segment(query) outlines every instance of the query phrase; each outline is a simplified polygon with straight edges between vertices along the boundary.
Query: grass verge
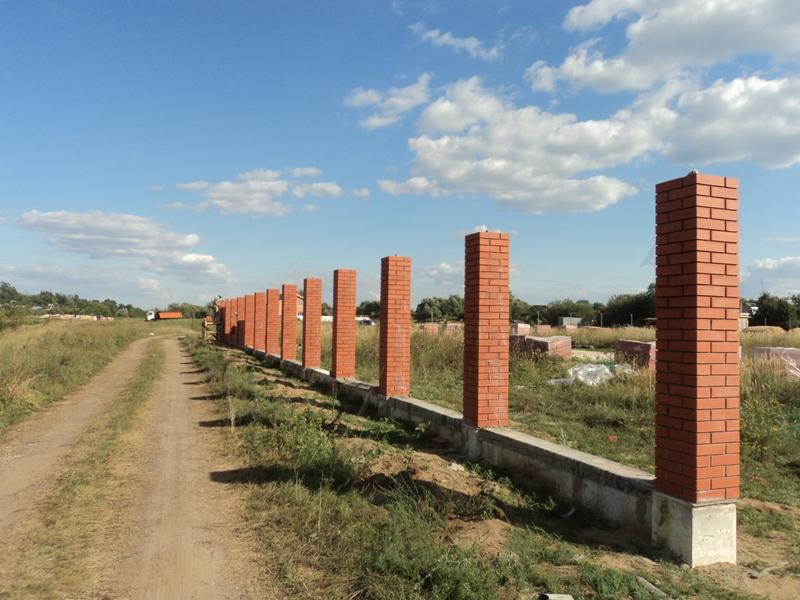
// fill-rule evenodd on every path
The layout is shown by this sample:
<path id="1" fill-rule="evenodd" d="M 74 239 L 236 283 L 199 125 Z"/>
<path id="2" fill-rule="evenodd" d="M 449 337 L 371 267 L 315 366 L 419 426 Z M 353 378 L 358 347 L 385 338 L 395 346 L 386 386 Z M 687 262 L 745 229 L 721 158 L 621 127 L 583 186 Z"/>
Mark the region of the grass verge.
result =
<path id="1" fill-rule="evenodd" d="M 123 435 L 132 425 L 141 407 L 151 395 L 164 363 L 164 349 L 160 339 L 148 343 L 146 356 L 139 365 L 131 382 L 113 402 L 107 417 L 95 428 L 88 430 L 71 456 L 67 470 L 57 479 L 39 511 L 41 517 L 18 561 L 17 576 L 7 597 L 50 598 L 75 597 L 91 587 L 97 572 L 89 567 L 91 550 L 103 541 L 103 533 L 115 516 L 108 503 L 114 488 L 110 484 L 111 460 L 120 448 Z"/>
<path id="2" fill-rule="evenodd" d="M 608 550 L 604 542 L 590 542 L 584 533 L 595 525 L 581 516 L 564 520 L 560 515 L 566 509 L 515 486 L 508 478 L 435 448 L 422 428 L 409 430 L 394 421 L 365 418 L 333 397 L 320 394 L 297 381 L 290 381 L 235 352 L 191 342 L 190 348 L 198 366 L 206 371 L 212 391 L 219 395 L 234 428 L 233 441 L 243 465 L 228 482 L 246 487 L 247 517 L 260 538 L 265 562 L 287 598 L 424 599 L 458 600 L 535 597 L 542 591 L 569 593 L 576 598 L 652 598 L 635 576 L 642 576 L 673 597 L 733 599 L 750 597 L 668 562 L 659 562 Z M 628 538 L 606 531 L 604 540 Z"/>

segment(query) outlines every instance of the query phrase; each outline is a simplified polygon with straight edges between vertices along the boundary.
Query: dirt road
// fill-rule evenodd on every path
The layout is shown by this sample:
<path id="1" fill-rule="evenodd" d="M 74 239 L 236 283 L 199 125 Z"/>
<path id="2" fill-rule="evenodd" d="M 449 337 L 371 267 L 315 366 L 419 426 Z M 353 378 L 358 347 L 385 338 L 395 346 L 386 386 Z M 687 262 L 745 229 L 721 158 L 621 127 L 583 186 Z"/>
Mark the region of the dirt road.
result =
<path id="1" fill-rule="evenodd" d="M 239 499 L 234 490 L 210 480 L 209 473 L 234 468 L 212 447 L 219 441 L 220 429 L 206 426 L 220 418 L 198 371 L 177 341 L 173 339 L 166 342 L 166 365 L 155 395 L 135 435 L 143 449 L 142 454 L 127 460 L 139 493 L 132 498 L 124 520 L 126 524 L 121 536 L 124 541 L 119 566 L 106 594 L 113 598 L 170 599 L 231 598 L 270 597 L 256 585 L 257 566 L 252 542 L 241 519 Z"/>
<path id="2" fill-rule="evenodd" d="M 66 538 L 39 534 L 43 529 L 46 500 L 57 486 L 60 477 L 92 450 L 93 440 L 104 438 L 96 433 L 112 431 L 108 418 L 117 397 L 124 393 L 144 355 L 147 339 L 132 343 L 82 390 L 41 411 L 8 433 L 0 443 L 0 522 L 4 552 L 0 553 L 0 597 L 26 598 L 61 597 L 150 599 L 277 598 L 266 584 L 253 536 L 244 524 L 241 493 L 228 484 L 212 482 L 210 474 L 242 466 L 230 462 L 221 446 L 230 440 L 226 430 L 218 426 L 221 415 L 200 374 L 176 338 L 164 339 L 165 365 L 152 394 L 127 429 L 119 432 L 121 448 L 109 458 L 102 480 L 92 482 L 105 498 L 91 509 L 91 532 L 71 531 L 82 540 L 79 552 L 69 560 L 70 581 L 58 581 L 46 573 L 47 562 L 26 563 L 21 557 L 36 555 L 39 545 Z M 31 573 L 30 564 L 39 565 Z"/>
<path id="3" fill-rule="evenodd" d="M 45 494 L 52 482 L 63 469 L 64 459 L 84 432 L 87 425 L 94 423 L 130 380 L 143 355 L 146 340 L 139 340 L 131 344 L 85 386 L 56 403 L 36 413 L 6 433 L 0 441 L 0 529 L 3 533 L 4 552 L 0 553 L 0 581 L 4 580 L 19 544 L 26 534 L 25 525 L 35 511 L 38 500 Z"/>

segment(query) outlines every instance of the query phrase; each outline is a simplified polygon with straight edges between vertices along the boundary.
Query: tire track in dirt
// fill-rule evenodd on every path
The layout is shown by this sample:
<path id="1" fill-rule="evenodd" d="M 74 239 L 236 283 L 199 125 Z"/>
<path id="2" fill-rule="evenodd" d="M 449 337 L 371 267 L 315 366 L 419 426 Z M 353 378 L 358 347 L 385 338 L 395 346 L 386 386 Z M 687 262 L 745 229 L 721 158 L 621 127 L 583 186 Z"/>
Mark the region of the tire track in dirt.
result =
<path id="1" fill-rule="evenodd" d="M 133 436 L 140 453 L 127 459 L 121 468 L 129 473 L 132 489 L 121 519 L 119 553 L 107 559 L 117 563 L 117 569 L 100 596 L 113 598 L 184 599 L 270 598 L 269 586 L 262 583 L 255 544 L 242 518 L 241 497 L 225 484 L 212 481 L 210 473 L 235 468 L 215 446 L 222 434 L 218 428 L 202 426 L 219 420 L 220 414 L 191 358 L 174 338 L 166 342 L 166 364 L 155 394 Z"/>
<path id="2" fill-rule="evenodd" d="M 147 339 L 132 342 L 82 388 L 34 414 L 5 433 L 0 442 L 0 529 L 3 533 L 3 546 L 4 552 L 0 553 L 0 582 L 5 580 L 16 559 L 17 551 L 26 536 L 26 524 L 32 520 L 39 502 L 64 468 L 64 460 L 88 428 L 92 427 L 114 399 L 128 384 L 144 354 Z"/>

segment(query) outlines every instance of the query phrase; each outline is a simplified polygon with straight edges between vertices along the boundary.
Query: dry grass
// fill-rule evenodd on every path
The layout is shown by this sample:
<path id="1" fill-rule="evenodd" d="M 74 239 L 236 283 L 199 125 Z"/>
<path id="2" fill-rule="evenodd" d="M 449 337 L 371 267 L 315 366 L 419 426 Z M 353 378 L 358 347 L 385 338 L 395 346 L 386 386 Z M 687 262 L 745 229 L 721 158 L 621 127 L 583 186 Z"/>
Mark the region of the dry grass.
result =
<path id="1" fill-rule="evenodd" d="M 188 331 L 189 322 L 162 322 L 146 323 L 141 320 L 123 320 L 100 322 L 49 322 L 22 327 L 0 334 L 0 431 L 34 411 L 84 384 L 130 342 L 153 333 L 160 334 Z"/>
<path id="2" fill-rule="evenodd" d="M 98 574 L 89 564 L 92 551 L 107 541 L 103 533 L 114 521 L 114 510 L 108 501 L 121 482 L 111 483 L 111 459 L 119 451 L 123 435 L 131 426 L 142 405 L 150 396 L 164 363 L 164 350 L 159 339 L 149 343 L 145 358 L 138 367 L 133 379 L 113 402 L 107 417 L 96 427 L 88 429 L 68 458 L 68 467 L 58 479 L 42 502 L 29 542 L 18 558 L 15 578 L 8 589 L 9 597 L 20 598 L 56 598 L 77 597 L 88 588 Z"/>

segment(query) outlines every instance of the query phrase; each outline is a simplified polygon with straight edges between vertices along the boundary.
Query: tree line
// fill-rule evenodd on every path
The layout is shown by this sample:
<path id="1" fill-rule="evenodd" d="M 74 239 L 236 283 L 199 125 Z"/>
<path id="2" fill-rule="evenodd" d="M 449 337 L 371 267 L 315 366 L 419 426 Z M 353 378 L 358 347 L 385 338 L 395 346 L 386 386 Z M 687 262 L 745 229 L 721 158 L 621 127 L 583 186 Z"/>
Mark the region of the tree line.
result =
<path id="1" fill-rule="evenodd" d="M 66 294 L 49 291 L 42 291 L 36 294 L 27 294 L 19 291 L 9 282 L 0 282 L 0 319 L 9 320 L 18 320 L 29 314 L 36 313 L 67 314 L 122 318 L 145 318 L 146 310 L 128 303 L 121 303 L 112 299 L 98 300 L 82 298 L 75 294 Z M 208 305 L 197 305 L 189 303 L 171 303 L 164 310 L 181 312 L 185 318 L 201 318 L 209 314 L 210 309 Z"/>
<path id="2" fill-rule="evenodd" d="M 639 327 L 653 324 L 656 310 L 655 297 L 655 284 L 650 284 L 644 292 L 612 295 L 606 303 L 583 300 L 561 299 L 543 305 L 531 304 L 511 294 L 510 302 L 510 321 L 537 324 L 558 325 L 559 317 L 578 317 L 584 324 L 599 326 L 618 326 L 631 325 Z M 755 309 L 750 319 L 750 326 L 761 325 L 777 326 L 787 329 L 800 326 L 800 294 L 783 298 L 765 293 L 755 300 L 741 299 L 745 314 L 751 305 Z M 464 301 L 461 295 L 451 295 L 447 297 L 424 297 L 412 312 L 413 318 L 419 322 L 462 321 L 464 316 Z M 374 318 L 379 316 L 380 302 L 376 300 L 362 301 L 357 310 L 357 314 Z"/>

